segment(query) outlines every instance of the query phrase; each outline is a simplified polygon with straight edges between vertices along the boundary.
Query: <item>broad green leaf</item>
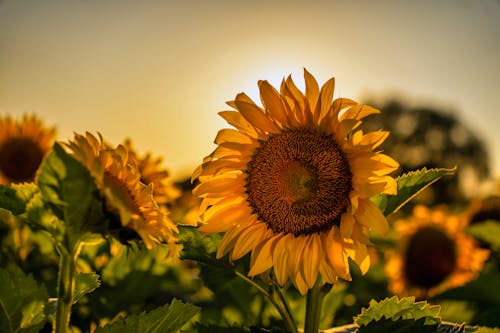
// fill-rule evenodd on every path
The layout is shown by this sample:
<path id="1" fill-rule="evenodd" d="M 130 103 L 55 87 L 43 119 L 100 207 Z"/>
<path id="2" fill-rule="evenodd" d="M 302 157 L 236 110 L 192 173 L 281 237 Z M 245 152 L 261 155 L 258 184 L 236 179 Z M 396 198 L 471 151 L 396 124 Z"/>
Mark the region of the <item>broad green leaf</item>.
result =
<path id="1" fill-rule="evenodd" d="M 181 259 L 188 259 L 196 261 L 200 270 L 199 275 L 202 280 L 204 285 L 210 289 L 214 294 L 210 306 L 211 309 L 216 309 L 213 312 L 208 309 L 202 312 L 202 319 L 207 318 L 207 322 L 233 322 L 231 318 L 225 318 L 226 314 L 219 309 L 230 307 L 242 319 L 250 324 L 255 323 L 255 317 L 260 314 L 251 311 L 253 311 L 249 305 L 260 295 L 256 288 L 250 285 L 248 280 L 242 278 L 241 276 L 245 276 L 249 269 L 249 254 L 235 262 L 230 262 L 227 256 L 220 259 L 216 259 L 216 251 L 222 235 L 218 234 L 205 235 L 199 232 L 197 228 L 185 226 L 180 228 L 179 238 L 183 245 L 183 249 L 181 255 Z M 268 290 L 268 286 L 263 284 L 260 278 L 254 278 L 252 283 L 260 285 L 264 290 Z M 236 272 L 242 272 L 240 277 Z"/>
<path id="2" fill-rule="evenodd" d="M 422 168 L 423 169 L 407 173 L 397 178 L 398 190 L 396 195 L 380 194 L 373 197 L 371 199 L 380 209 L 384 213 L 385 217 L 398 210 L 425 189 L 444 176 L 448 175 L 452 175 L 456 172 L 456 168 L 450 169 L 441 168 L 431 169 Z"/>
<path id="3" fill-rule="evenodd" d="M 50 204 L 56 216 L 63 220 L 66 225 L 67 239 L 69 243 L 68 246 L 73 246 L 77 241 L 87 231 L 94 231 L 95 227 L 102 223 L 102 203 L 97 195 L 98 192 L 94 181 L 89 172 L 83 165 L 66 153 L 57 142 L 40 167 L 38 177 L 38 184 L 43 195 L 43 199 Z"/>
<path id="4" fill-rule="evenodd" d="M 76 303 L 82 297 L 87 294 L 92 292 L 99 287 L 101 283 L 98 274 L 94 273 L 81 273 L 81 272 L 76 275 L 75 290 L 73 302 Z"/>
<path id="5" fill-rule="evenodd" d="M 490 245 L 492 249 L 500 250 L 500 222 L 492 220 L 487 220 L 487 221 L 470 225 L 466 230 L 467 233 L 480 240 Z"/>
<path id="6" fill-rule="evenodd" d="M 12 266 L 7 269 L 0 269 L 0 333 L 21 332 L 38 332 L 45 323 L 46 319 L 44 312 L 44 308 L 48 301 L 49 297 L 47 291 L 43 285 L 38 285 L 31 275 L 26 275 L 19 267 Z"/>
<path id="7" fill-rule="evenodd" d="M 354 324 L 349 324 L 328 329 L 321 331 L 324 333 L 348 333 L 371 332 L 379 332 L 384 333 L 389 332 L 393 333 L 394 332 L 402 333 L 413 332 L 418 333 L 422 332 L 435 333 L 475 333 L 479 332 L 488 333 L 495 333 L 498 331 L 477 331 L 484 328 L 469 326 L 464 324 L 460 324 L 448 322 L 443 322 L 437 327 L 428 325 L 422 328 L 408 320 L 400 320 L 398 325 L 394 325 L 394 322 L 384 319 L 383 323 L 377 321 L 377 326 L 374 326 L 367 329 L 366 327 L 360 329 L 358 325 Z"/>
<path id="8" fill-rule="evenodd" d="M 64 221 L 57 216 L 51 208 L 44 200 L 41 192 L 37 192 L 33 197 L 27 205 L 26 208 L 26 213 L 27 222 L 31 225 L 42 229 L 46 231 L 59 242 L 63 240 L 66 228 Z"/>
<path id="9" fill-rule="evenodd" d="M 107 325 L 102 328 L 99 328 L 94 332 L 99 333 L 133 333 L 137 332 L 152 333 L 172 333 L 177 332 L 193 318 L 200 310 L 200 308 L 174 299 L 170 305 L 167 304 L 147 313 L 142 313 L 138 315 L 131 315 L 123 319 L 117 321 L 112 324 Z"/>
<path id="10" fill-rule="evenodd" d="M 234 270 L 235 270 L 234 266 L 230 265 L 228 261 L 223 259 L 216 259 L 216 255 L 217 247 L 222 237 L 220 234 L 202 235 L 197 229 L 197 228 L 185 226 L 180 228 L 179 238 L 183 245 L 183 249 L 180 255 L 181 259 L 195 260 L 201 265 L 203 281 L 204 281 L 206 285 L 213 289 L 225 285 L 231 280 L 236 277 Z"/>
<path id="11" fill-rule="evenodd" d="M 401 327 L 397 322 L 393 329 L 400 329 L 404 327 L 408 328 L 408 325 L 416 325 L 421 328 L 428 325 L 435 326 L 440 323 L 439 312 L 441 307 L 437 306 L 431 306 L 425 301 L 415 302 L 415 297 L 409 297 L 400 299 L 396 296 L 378 302 L 374 300 L 371 301 L 368 308 L 363 308 L 360 315 L 355 318 L 355 323 L 360 326 L 360 333 L 362 327 L 376 327 L 379 323 L 386 327 L 391 325 L 390 321 L 394 322 L 405 321 Z M 393 330 L 387 328 L 387 332 L 393 332 Z M 372 332 L 372 330 L 363 330 L 363 332 Z"/>
<path id="12" fill-rule="evenodd" d="M 26 183 L 24 184 L 0 185 L 0 209 L 4 209 L 10 211 L 14 215 L 20 215 L 26 211 L 26 206 L 28 203 L 39 190 L 35 184 L 31 183 Z"/>

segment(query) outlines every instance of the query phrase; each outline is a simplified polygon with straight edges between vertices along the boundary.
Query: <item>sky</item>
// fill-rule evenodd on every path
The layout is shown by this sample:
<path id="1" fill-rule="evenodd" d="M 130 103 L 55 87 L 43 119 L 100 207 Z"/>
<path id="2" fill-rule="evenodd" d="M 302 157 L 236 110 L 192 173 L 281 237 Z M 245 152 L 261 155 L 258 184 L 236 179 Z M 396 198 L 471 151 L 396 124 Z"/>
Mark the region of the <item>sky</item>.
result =
<path id="1" fill-rule="evenodd" d="M 303 88 L 303 68 L 307 69 L 322 83 L 332 76 L 336 78 L 336 97 L 348 97 L 359 101 L 370 96 L 402 95 L 415 105 L 435 105 L 452 112 L 486 143 L 491 155 L 491 168 L 496 176 L 500 176 L 500 110 L 497 98 L 500 91 L 500 0 L 371 1 L 367 0 L 336 1 L 262 0 L 249 1 L 201 0 L 170 1 L 136 0 L 0 0 L 0 116 L 35 113 L 49 126 L 57 126 L 58 140 L 67 141 L 73 137 L 73 133 L 100 132 L 109 143 L 117 144 L 130 137 L 139 152 L 148 152 L 163 158 L 174 179 L 186 177 L 215 147 L 213 141 L 219 129 L 229 127 L 216 113 L 229 109 L 225 102 L 233 99 L 238 92 L 245 92 L 258 102 L 257 81 L 265 79 L 276 87 L 284 77 L 290 75 Z"/>

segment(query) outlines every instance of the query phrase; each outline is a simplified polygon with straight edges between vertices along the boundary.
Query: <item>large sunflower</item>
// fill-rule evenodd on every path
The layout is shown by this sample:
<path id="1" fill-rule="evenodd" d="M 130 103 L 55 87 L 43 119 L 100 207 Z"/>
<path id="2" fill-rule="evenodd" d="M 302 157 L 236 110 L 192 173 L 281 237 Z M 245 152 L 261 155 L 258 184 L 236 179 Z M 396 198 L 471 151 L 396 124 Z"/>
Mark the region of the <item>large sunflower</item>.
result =
<path id="1" fill-rule="evenodd" d="M 469 221 L 468 214 L 452 215 L 444 206 L 431 209 L 419 205 L 414 207 L 413 214 L 406 219 L 396 220 L 395 227 L 397 242 L 397 248 L 390 254 L 385 268 L 390 279 L 389 287 L 392 292 L 401 296 L 414 296 L 420 298 L 427 298 L 452 288 L 460 286 L 475 278 L 489 256 L 489 251 L 480 248 L 475 240 L 463 232 Z"/>
<path id="2" fill-rule="evenodd" d="M 153 184 L 153 190 L 155 201 L 159 204 L 166 204 L 173 201 L 180 196 L 181 192 L 170 180 L 168 170 L 162 166 L 163 160 L 161 157 L 154 157 L 149 153 L 142 155 L 140 155 L 133 146 L 130 139 L 126 139 L 123 144 L 127 148 L 128 154 L 129 162 L 136 164 L 141 176 L 141 182 L 147 185 L 149 184 Z"/>
<path id="3" fill-rule="evenodd" d="M 192 192 L 202 198 L 200 214 L 204 224 L 199 230 L 206 233 L 225 232 L 216 254 L 219 258 L 228 253 L 233 261 L 251 252 L 250 276 L 260 274 L 273 268 L 278 282 L 283 285 L 289 278 L 302 294 L 312 287 L 320 274 L 325 282 L 334 283 L 338 277 L 350 280 L 348 258 L 353 258 L 364 274 L 370 266 L 367 248 L 370 228 L 383 235 L 388 231 L 387 221 L 382 213 L 368 198 L 379 193 L 395 194 L 397 187 L 395 180 L 387 175 L 398 168 L 398 163 L 391 158 L 374 150 L 385 140 L 389 132 L 379 131 L 365 134 L 358 128 L 363 118 L 380 111 L 346 98 L 333 99 L 334 79 L 330 79 L 320 88 L 312 75 L 305 70 L 305 94 L 298 89 L 290 77 L 282 81 L 280 93 L 266 81 L 259 81 L 260 95 L 263 107 L 258 106 L 243 92 L 227 104 L 237 111 L 221 111 L 220 116 L 237 129 L 221 129 L 214 142 L 219 145 L 192 174 L 199 182 Z"/>
<path id="4" fill-rule="evenodd" d="M 43 158 L 51 148 L 55 140 L 56 132 L 56 128 L 46 128 L 41 120 L 34 115 L 29 116 L 25 114 L 19 122 L 9 116 L 0 118 L 0 184 L 32 182 Z"/>
<path id="5" fill-rule="evenodd" d="M 87 168 L 95 180 L 97 186 L 105 200 L 108 210 L 119 215 L 123 227 L 133 230 L 140 236 L 147 247 L 152 248 L 155 243 L 165 242 L 170 243 L 175 242 L 174 232 L 178 232 L 177 228 L 160 208 L 154 198 L 151 184 L 147 185 L 140 182 L 141 175 L 135 164 L 130 163 L 127 150 L 122 144 L 113 149 L 103 142 L 102 135 L 97 138 L 88 132 L 83 136 L 75 133 L 74 140 L 66 144 L 71 154 Z"/>

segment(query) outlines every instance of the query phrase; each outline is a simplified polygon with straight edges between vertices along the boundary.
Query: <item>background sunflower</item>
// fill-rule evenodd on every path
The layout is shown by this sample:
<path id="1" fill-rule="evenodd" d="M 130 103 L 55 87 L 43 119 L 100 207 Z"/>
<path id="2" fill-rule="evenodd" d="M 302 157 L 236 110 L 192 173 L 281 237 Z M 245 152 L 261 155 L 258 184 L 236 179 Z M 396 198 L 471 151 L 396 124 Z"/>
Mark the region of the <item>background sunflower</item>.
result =
<path id="1" fill-rule="evenodd" d="M 397 248 L 394 252 L 390 252 L 386 267 L 387 274 L 390 280 L 389 287 L 391 291 L 399 295 L 411 295 L 421 298 L 428 298 L 449 289 L 461 286 L 477 277 L 489 255 L 489 251 L 479 247 L 475 239 L 465 233 L 465 229 L 470 221 L 467 214 L 450 214 L 447 208 L 443 206 L 430 209 L 418 204 L 413 211 L 413 215 L 395 222 Z"/>
<path id="2" fill-rule="evenodd" d="M 28 115 L 24 114 L 21 120 L 16 120 L 10 116 L 0 118 L 0 184 L 31 182 L 35 179 L 35 174 L 41 163 L 43 158 L 51 148 L 54 142 L 56 134 L 56 127 L 45 127 L 44 123 L 35 115 Z"/>

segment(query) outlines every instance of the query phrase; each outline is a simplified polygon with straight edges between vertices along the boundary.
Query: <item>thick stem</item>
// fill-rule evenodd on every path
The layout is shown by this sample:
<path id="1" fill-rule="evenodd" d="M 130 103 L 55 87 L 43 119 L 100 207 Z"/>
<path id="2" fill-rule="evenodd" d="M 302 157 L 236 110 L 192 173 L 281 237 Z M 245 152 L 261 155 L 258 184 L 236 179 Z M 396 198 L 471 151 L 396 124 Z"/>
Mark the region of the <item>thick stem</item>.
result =
<path id="1" fill-rule="evenodd" d="M 75 252 L 76 253 L 71 253 L 63 248 L 59 248 L 60 260 L 58 283 L 58 298 L 54 330 L 55 333 L 65 333 L 69 332 L 69 326 L 75 288 L 76 266 L 76 261 L 79 251 L 79 246 Z"/>
<path id="2" fill-rule="evenodd" d="M 318 333 L 320 323 L 323 300 L 326 295 L 331 290 L 332 286 L 331 284 L 327 284 L 323 285 L 319 277 L 313 288 L 308 291 L 306 301 L 306 311 L 304 333 Z"/>
<path id="3" fill-rule="evenodd" d="M 253 286 L 267 298 L 268 298 L 278 311 L 281 316 L 285 326 L 288 332 L 295 333 L 299 333 L 295 322 L 289 310 L 285 305 L 281 304 L 275 299 L 273 295 L 268 292 L 258 284 L 243 274 L 235 270 L 236 275 L 245 281 Z"/>

